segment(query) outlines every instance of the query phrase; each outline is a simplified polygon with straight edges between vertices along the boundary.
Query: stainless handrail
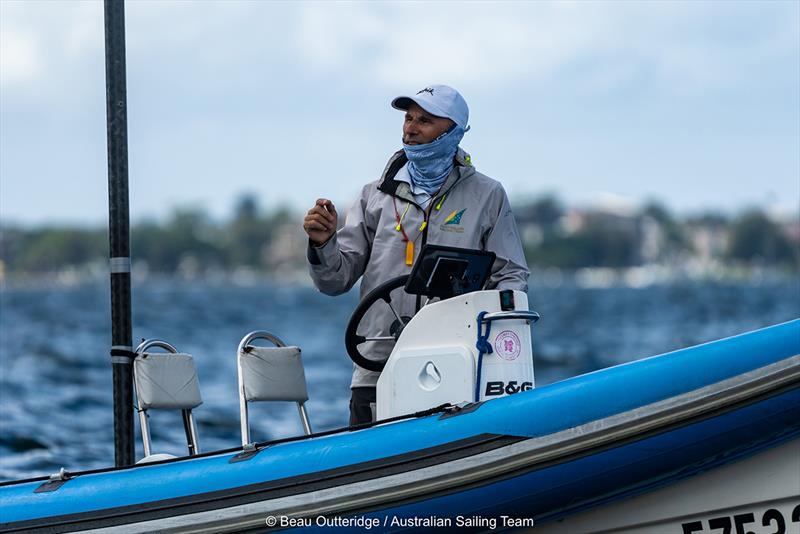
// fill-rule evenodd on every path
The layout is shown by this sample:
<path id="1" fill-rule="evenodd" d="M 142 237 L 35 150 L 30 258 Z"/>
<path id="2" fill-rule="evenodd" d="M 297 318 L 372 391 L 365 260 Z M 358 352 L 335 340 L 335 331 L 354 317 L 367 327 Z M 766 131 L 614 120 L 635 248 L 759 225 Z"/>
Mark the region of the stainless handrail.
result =
<path id="1" fill-rule="evenodd" d="M 162 348 L 166 350 L 171 353 L 178 353 L 178 350 L 171 344 L 163 340 L 157 339 L 152 339 L 148 340 L 144 340 L 139 344 L 135 350 L 136 354 L 142 354 L 150 348 L 155 347 Z"/>
<path id="2" fill-rule="evenodd" d="M 237 364 L 238 384 L 240 407 L 240 424 L 242 444 L 244 446 L 251 444 L 250 435 L 248 407 L 244 387 L 243 372 L 241 364 L 241 356 L 252 342 L 258 339 L 264 339 L 271 342 L 277 347 L 286 347 L 286 345 L 282 340 L 270 333 L 265 331 L 253 331 L 246 335 L 240 342 L 237 351 Z M 312 431 L 305 407 L 303 402 L 296 402 L 305 434 L 310 435 Z"/>
<path id="3" fill-rule="evenodd" d="M 182 409 L 181 411 L 187 440 L 187 444 L 189 455 L 193 456 L 199 454 L 200 450 L 198 440 L 196 426 L 191 409 Z M 137 388 L 137 407 L 142 435 L 144 456 L 147 457 L 152 454 L 151 445 L 151 439 L 147 417 L 147 410 L 141 407 L 139 392 Z M 144 340 L 137 346 L 135 351 L 138 357 L 145 353 L 149 348 L 160 348 L 174 354 L 179 352 L 177 348 L 164 340 L 156 339 Z M 134 372 L 134 387 L 136 387 L 135 374 Z"/>
<path id="4" fill-rule="evenodd" d="M 540 315 L 536 311 L 518 310 L 512 311 L 504 311 L 488 313 L 483 316 L 482 321 L 483 323 L 487 323 L 499 320 L 505 320 L 520 319 L 525 320 L 529 323 L 535 323 L 540 319 Z"/>

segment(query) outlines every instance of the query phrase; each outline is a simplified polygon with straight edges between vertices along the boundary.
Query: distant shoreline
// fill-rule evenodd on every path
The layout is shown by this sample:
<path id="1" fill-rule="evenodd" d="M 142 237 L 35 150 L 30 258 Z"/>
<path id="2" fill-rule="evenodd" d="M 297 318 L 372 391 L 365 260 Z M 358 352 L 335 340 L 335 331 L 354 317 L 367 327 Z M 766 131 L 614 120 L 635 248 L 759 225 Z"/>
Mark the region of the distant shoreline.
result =
<path id="1" fill-rule="evenodd" d="M 583 288 L 606 288 L 615 287 L 638 288 L 688 283 L 738 285 L 751 285 L 795 283 L 800 291 L 800 274 L 797 270 L 784 267 L 757 267 L 741 265 L 681 266 L 645 265 L 641 266 L 614 268 L 604 267 L 587 267 L 576 269 L 562 269 L 554 267 L 532 267 L 529 288 L 556 288 L 564 286 Z M 132 286 L 167 284 L 246 287 L 255 287 L 275 285 L 314 288 L 306 269 L 291 269 L 280 272 L 266 272 L 241 268 L 232 270 L 215 270 L 209 273 L 196 273 L 191 275 L 168 273 L 133 272 Z M 0 277 L 0 290 L 64 288 L 107 284 L 109 273 L 97 264 L 44 273 L 16 273 Z"/>

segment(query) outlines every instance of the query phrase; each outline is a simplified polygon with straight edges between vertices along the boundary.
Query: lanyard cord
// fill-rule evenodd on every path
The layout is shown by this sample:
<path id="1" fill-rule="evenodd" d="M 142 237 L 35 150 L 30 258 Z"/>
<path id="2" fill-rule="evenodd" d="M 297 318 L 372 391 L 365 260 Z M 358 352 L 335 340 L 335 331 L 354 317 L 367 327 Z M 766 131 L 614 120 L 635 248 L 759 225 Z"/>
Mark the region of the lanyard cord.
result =
<path id="1" fill-rule="evenodd" d="M 412 202 L 407 202 L 406 206 L 401 215 L 398 209 L 396 197 L 392 197 L 396 223 L 395 230 L 401 232 L 402 238 L 404 242 L 410 241 L 410 239 L 405 231 L 402 222 L 408 212 Z M 447 196 L 446 192 L 439 200 L 436 204 L 432 202 L 428 205 L 427 209 L 423 210 L 424 214 L 424 219 L 419 229 L 419 233 L 413 241 L 416 241 L 419 237 L 426 230 L 432 207 L 439 212 Z M 423 241 L 425 241 L 425 237 L 423 235 Z"/>
<path id="2" fill-rule="evenodd" d="M 406 249 L 406 265 L 413 265 L 413 241 L 410 240 L 403 226 L 402 222 L 412 204 L 409 200 L 401 215 L 398 209 L 396 196 L 392 198 L 396 223 L 395 230 L 401 232 L 402 240 L 407 244 Z M 423 210 L 424 215 L 424 219 L 414 240 L 415 241 L 421 237 L 421 247 L 425 246 L 427 239 L 427 231 L 431 208 L 435 206 L 435 210 L 439 211 L 444 203 L 447 193 L 446 193 L 434 204 L 435 197 L 432 198 L 427 208 Z M 416 313 L 421 307 L 421 296 L 417 294 L 416 303 Z"/>
<path id="3" fill-rule="evenodd" d="M 427 241 L 427 235 L 428 223 L 432 208 L 440 210 L 447 195 L 446 193 L 435 203 L 436 196 L 431 198 L 426 209 L 423 209 L 423 221 L 420 226 L 417 236 L 412 241 L 406 232 L 403 225 L 403 221 L 411 206 L 412 202 L 408 201 L 401 215 L 397 205 L 397 198 L 393 196 L 392 199 L 396 223 L 395 230 L 401 232 L 402 237 L 402 241 L 406 243 L 406 251 L 405 262 L 407 266 L 412 266 L 414 261 L 414 244 L 418 239 L 421 241 L 420 246 L 423 249 Z M 416 308 L 418 312 L 421 305 L 421 299 L 418 294 Z"/>
<path id="4" fill-rule="evenodd" d="M 427 241 L 428 227 L 428 221 L 430 216 L 431 208 L 434 204 L 433 202 L 436 198 L 432 198 L 430 203 L 425 211 L 425 218 L 420 228 L 420 232 L 418 236 L 421 236 L 421 241 L 420 245 L 422 249 L 425 247 Z M 435 210 L 440 210 L 447 195 L 446 192 L 435 205 Z M 417 295 L 415 309 L 415 313 L 421 309 L 421 295 Z"/>
<path id="5" fill-rule="evenodd" d="M 397 207 L 396 199 L 397 198 L 393 197 L 393 203 L 397 224 L 395 228 L 396 231 L 400 231 L 403 237 L 403 241 L 408 242 L 409 239 L 403 227 L 402 222 L 410 207 L 411 203 L 408 202 L 401 216 Z"/>

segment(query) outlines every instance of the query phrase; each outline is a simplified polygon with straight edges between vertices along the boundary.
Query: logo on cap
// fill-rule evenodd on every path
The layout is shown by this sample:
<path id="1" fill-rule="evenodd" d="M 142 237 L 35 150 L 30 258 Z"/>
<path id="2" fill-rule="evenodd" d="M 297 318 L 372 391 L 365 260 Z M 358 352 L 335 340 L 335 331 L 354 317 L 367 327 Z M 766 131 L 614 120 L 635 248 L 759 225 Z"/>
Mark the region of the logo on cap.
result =
<path id="1" fill-rule="evenodd" d="M 431 87 L 427 87 L 417 92 L 418 95 L 422 93 L 430 93 L 432 96 L 434 93 L 434 89 Z"/>

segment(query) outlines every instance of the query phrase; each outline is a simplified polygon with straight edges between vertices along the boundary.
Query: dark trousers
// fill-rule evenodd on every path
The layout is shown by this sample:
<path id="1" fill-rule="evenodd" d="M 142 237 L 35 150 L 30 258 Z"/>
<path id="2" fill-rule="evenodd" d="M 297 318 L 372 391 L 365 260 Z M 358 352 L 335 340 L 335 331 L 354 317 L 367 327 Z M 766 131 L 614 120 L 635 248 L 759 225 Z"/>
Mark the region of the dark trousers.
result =
<path id="1" fill-rule="evenodd" d="M 370 404 L 376 402 L 376 387 L 355 387 L 351 388 L 350 413 L 349 425 L 351 426 L 359 424 L 368 423 L 373 421 L 373 416 Z"/>

